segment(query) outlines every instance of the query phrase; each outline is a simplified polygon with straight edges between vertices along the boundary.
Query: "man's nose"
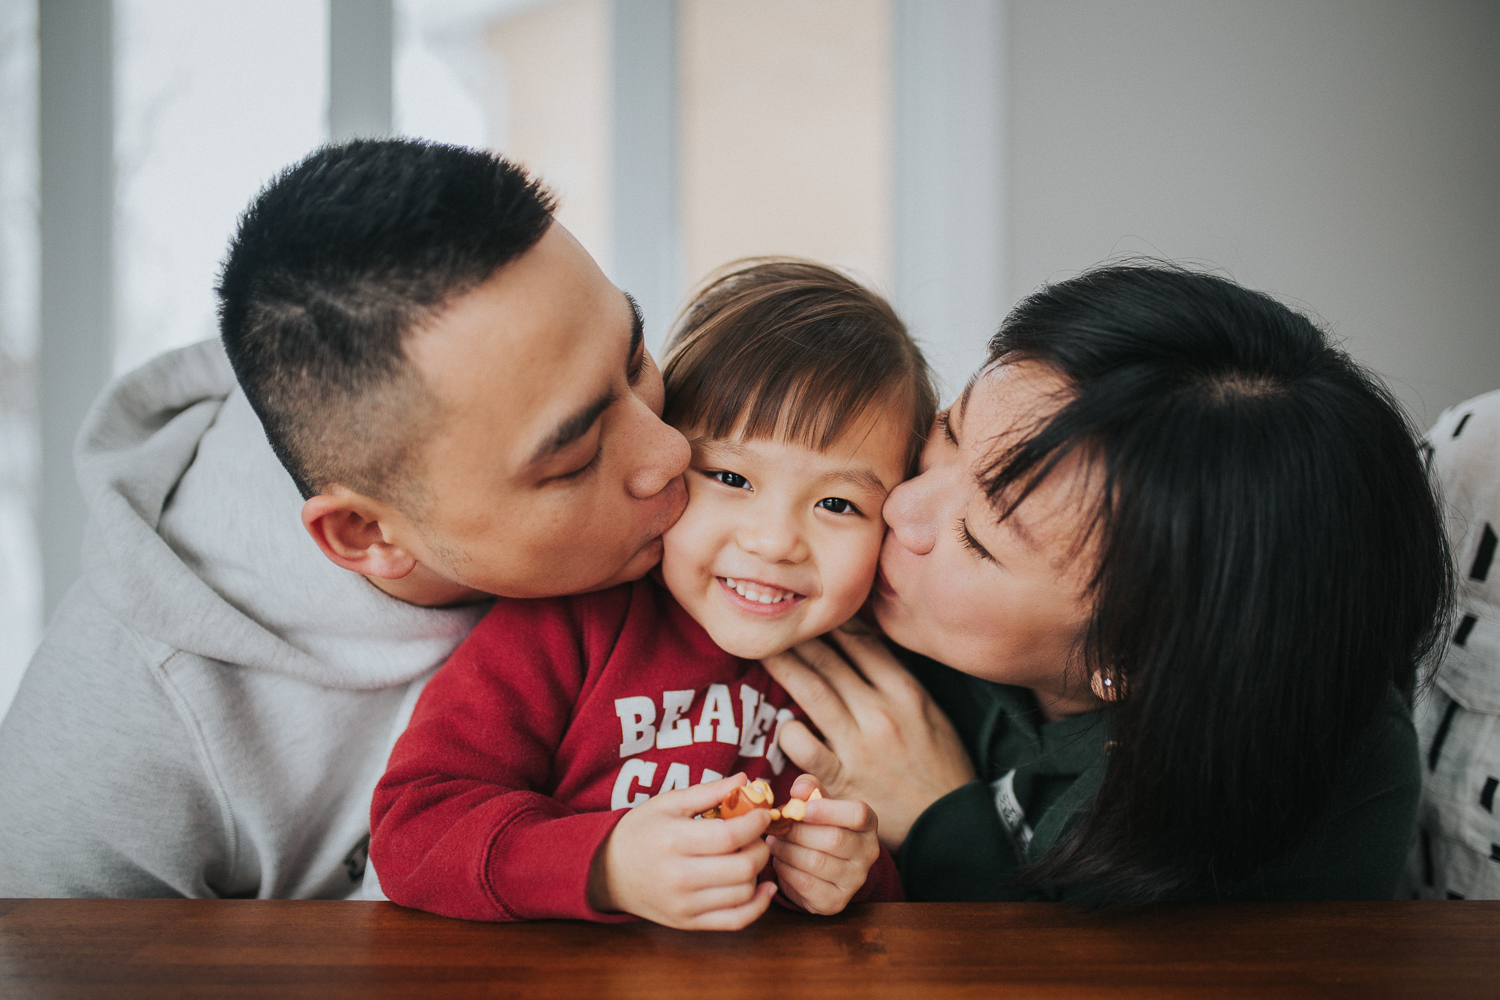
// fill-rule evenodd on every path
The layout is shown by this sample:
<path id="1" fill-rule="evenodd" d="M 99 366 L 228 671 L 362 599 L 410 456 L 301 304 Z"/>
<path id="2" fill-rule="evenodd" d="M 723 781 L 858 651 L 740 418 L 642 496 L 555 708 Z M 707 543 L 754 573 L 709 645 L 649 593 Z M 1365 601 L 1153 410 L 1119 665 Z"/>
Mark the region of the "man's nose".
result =
<path id="1" fill-rule="evenodd" d="M 933 469 L 897 486 L 888 496 L 882 510 L 883 517 L 890 532 L 902 546 L 915 554 L 924 555 L 933 549 L 937 539 L 939 482 Z"/>
<path id="2" fill-rule="evenodd" d="M 691 460 L 691 449 L 684 436 L 674 428 L 666 424 L 645 405 L 636 406 L 640 425 L 637 461 L 626 481 L 627 490 L 633 497 L 643 500 L 654 497 L 685 472 Z"/>

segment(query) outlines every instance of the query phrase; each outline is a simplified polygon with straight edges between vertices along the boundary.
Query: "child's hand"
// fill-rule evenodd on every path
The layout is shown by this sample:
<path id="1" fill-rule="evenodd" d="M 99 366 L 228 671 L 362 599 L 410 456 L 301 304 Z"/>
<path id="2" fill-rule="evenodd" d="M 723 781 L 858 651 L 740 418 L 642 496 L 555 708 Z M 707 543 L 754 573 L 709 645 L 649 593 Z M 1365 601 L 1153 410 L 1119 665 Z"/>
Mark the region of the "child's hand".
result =
<path id="1" fill-rule="evenodd" d="M 856 800 L 823 798 L 808 802 L 805 820 L 794 825 L 784 838 L 771 837 L 769 841 L 774 866 L 784 895 L 810 913 L 829 914 L 840 912 L 863 885 L 880 851 L 875 812 L 866 804 Z M 804 774 L 795 781 L 791 793 L 794 798 L 807 799 L 820 785 L 815 777 Z"/>
<path id="2" fill-rule="evenodd" d="M 768 847 L 762 839 L 770 816 L 764 809 L 726 821 L 695 820 L 695 815 L 716 806 L 733 787 L 746 783 L 743 774 L 660 795 L 625 813 L 597 854 L 590 873 L 588 901 L 596 910 L 629 912 L 661 924 L 682 929 L 735 930 L 754 922 L 766 909 L 777 888 L 774 882 L 757 885 L 756 878 L 768 859 Z"/>

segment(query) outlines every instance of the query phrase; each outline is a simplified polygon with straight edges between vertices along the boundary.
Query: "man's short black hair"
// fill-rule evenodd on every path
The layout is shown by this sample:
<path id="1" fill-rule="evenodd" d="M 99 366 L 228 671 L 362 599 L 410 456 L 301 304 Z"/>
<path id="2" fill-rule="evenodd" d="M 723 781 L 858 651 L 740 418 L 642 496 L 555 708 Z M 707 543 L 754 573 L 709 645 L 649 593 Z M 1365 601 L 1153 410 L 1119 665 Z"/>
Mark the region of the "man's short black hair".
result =
<path id="1" fill-rule="evenodd" d="M 242 216 L 217 285 L 221 336 L 237 379 L 260 418 L 272 447 L 306 498 L 336 483 L 381 500 L 410 496 L 406 464 L 436 415 L 436 402 L 404 355 L 404 337 L 436 313 L 536 245 L 552 221 L 552 196 L 518 166 L 487 152 L 411 140 L 362 140 L 324 147 L 273 179 Z"/>

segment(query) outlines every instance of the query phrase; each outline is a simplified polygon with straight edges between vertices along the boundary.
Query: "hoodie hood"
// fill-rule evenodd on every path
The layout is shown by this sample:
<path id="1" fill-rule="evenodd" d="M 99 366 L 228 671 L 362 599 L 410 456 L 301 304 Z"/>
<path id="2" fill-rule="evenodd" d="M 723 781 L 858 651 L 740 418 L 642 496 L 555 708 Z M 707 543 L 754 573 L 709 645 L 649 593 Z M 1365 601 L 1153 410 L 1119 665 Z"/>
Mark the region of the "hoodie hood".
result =
<path id="1" fill-rule="evenodd" d="M 442 609 L 421 608 L 390 597 L 361 576 L 335 566 L 322 553 L 301 524 L 302 497 L 267 442 L 261 424 L 241 391 L 218 341 L 207 341 L 163 355 L 111 385 L 87 416 L 74 451 L 78 477 L 89 511 L 83 558 L 85 579 L 108 611 L 130 629 L 179 650 L 328 687 L 364 691 L 408 682 L 439 666 L 485 612 L 489 603 Z"/>

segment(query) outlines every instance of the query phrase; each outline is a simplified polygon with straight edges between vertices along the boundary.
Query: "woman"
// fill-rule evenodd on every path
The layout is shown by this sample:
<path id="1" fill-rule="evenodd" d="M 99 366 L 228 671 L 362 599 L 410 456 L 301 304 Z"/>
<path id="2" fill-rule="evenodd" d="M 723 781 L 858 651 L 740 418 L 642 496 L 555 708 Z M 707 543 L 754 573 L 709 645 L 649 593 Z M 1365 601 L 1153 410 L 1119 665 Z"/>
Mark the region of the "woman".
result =
<path id="1" fill-rule="evenodd" d="M 795 723 L 783 729 L 781 747 L 836 794 L 870 802 L 912 899 L 1073 899 L 1104 906 L 1176 898 L 1389 898 L 1410 839 L 1422 779 L 1408 707 L 1418 662 L 1436 642 L 1452 596 L 1445 541 L 1415 442 L 1391 397 L 1305 317 L 1222 278 L 1159 266 L 1114 266 L 1042 289 L 1014 308 L 991 343 L 990 361 L 939 422 L 924 451 L 921 474 L 892 493 L 873 614 L 926 690 L 873 637 L 844 633 L 833 637 L 858 674 L 828 646 L 811 642 L 766 664 L 806 709 L 824 738 Z"/>

